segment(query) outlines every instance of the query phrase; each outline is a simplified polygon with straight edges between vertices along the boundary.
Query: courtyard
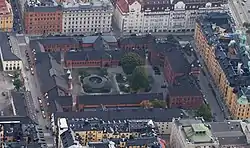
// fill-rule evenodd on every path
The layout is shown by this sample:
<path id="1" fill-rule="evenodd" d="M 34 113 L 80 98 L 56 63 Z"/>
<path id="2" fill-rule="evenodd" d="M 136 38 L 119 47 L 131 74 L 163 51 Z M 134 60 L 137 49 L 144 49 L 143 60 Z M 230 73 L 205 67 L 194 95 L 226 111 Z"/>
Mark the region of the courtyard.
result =
<path id="1" fill-rule="evenodd" d="M 73 88 L 73 93 L 77 95 L 92 95 L 113 94 L 120 94 L 135 93 L 130 87 L 130 76 L 125 74 L 123 71 L 122 67 L 118 66 L 116 67 L 102 68 L 98 67 L 94 68 L 76 68 L 72 70 L 73 83 L 74 89 Z M 143 66 L 146 71 L 147 76 L 148 74 L 149 87 L 142 89 L 141 90 L 137 92 L 144 93 L 158 93 L 163 92 L 163 93 L 165 97 L 167 93 L 167 89 L 160 87 L 166 82 L 162 73 L 159 75 L 155 75 L 154 71 L 151 65 L 145 65 L 147 66 Z"/>

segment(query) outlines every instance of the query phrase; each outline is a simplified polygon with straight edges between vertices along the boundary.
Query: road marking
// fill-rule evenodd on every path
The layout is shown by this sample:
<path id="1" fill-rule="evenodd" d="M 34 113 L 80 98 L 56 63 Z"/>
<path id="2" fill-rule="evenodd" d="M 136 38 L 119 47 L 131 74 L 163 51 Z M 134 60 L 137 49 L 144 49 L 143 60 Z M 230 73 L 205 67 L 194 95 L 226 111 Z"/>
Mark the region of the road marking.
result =
<path id="1" fill-rule="evenodd" d="M 50 137 L 52 135 L 49 133 L 44 133 L 45 138 L 46 137 Z"/>
<path id="2" fill-rule="evenodd" d="M 54 146 L 54 144 L 47 144 L 47 146 L 53 148 Z"/>

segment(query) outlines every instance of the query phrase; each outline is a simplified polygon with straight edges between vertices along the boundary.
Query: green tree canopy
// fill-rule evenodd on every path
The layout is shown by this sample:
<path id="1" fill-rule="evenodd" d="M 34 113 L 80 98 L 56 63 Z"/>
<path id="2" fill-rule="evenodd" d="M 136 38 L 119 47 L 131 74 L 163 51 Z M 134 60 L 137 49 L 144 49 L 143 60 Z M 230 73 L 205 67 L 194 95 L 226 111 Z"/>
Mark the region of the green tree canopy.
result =
<path id="1" fill-rule="evenodd" d="M 19 91 L 22 86 L 22 83 L 20 79 L 14 79 L 14 80 L 13 84 L 16 90 Z"/>
<path id="2" fill-rule="evenodd" d="M 249 28 L 250 27 L 250 23 L 246 22 L 244 22 L 243 25 L 243 27 Z"/>
<path id="3" fill-rule="evenodd" d="M 206 104 L 204 104 L 199 108 L 198 109 L 195 113 L 195 115 L 199 117 L 203 117 L 205 121 L 211 121 L 212 119 L 212 115 L 210 106 Z"/>
<path id="4" fill-rule="evenodd" d="M 132 52 L 130 52 L 126 54 L 121 58 L 121 65 L 123 69 L 123 71 L 127 74 L 132 74 L 132 73 L 136 67 L 142 65 L 143 63 L 143 61 L 141 57 L 139 57 L 141 56 L 137 54 Z"/>
<path id="5" fill-rule="evenodd" d="M 155 100 L 150 101 L 152 107 L 157 108 L 165 108 L 166 106 L 166 102 L 163 100 L 153 99 Z"/>
<path id="6" fill-rule="evenodd" d="M 147 75 L 144 67 L 136 67 L 134 70 L 130 79 L 130 84 L 131 88 L 135 91 L 138 91 L 139 89 L 148 87 L 149 85 L 148 75 Z"/>
<path id="7" fill-rule="evenodd" d="M 20 74 L 18 71 L 15 71 L 13 76 L 15 79 L 19 78 Z"/>
<path id="8" fill-rule="evenodd" d="M 179 41 L 175 39 L 176 38 L 172 35 L 167 35 L 167 40 L 173 43 L 179 44 Z"/>

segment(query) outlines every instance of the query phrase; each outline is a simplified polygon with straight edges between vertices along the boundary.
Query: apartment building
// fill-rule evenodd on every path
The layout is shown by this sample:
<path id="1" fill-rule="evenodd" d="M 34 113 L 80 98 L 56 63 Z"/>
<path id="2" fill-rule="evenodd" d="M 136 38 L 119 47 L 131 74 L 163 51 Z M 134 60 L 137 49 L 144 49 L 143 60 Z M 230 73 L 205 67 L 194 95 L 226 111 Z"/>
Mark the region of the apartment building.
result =
<path id="1" fill-rule="evenodd" d="M 60 33 L 62 32 L 62 7 L 60 6 L 52 0 L 41 1 L 37 0 L 27 0 L 25 4 L 24 16 L 25 28 L 25 33 L 30 34 L 40 35 L 44 35 Z"/>
<path id="2" fill-rule="evenodd" d="M 62 2 L 63 10 L 62 28 L 62 32 L 66 34 L 78 34 L 85 33 L 106 32 L 110 32 L 111 30 L 111 21 L 114 9 L 110 1 L 108 0 L 93 0 L 79 1 L 76 3 L 72 0 L 66 2 Z"/>
<path id="3" fill-rule="evenodd" d="M 116 10 L 115 8 L 114 18 L 115 22 L 120 30 L 124 32 L 168 32 L 193 31 L 195 27 L 195 21 L 198 15 L 209 12 L 220 12 L 225 11 L 225 5 L 227 2 L 227 0 L 210 0 L 206 1 L 194 0 L 187 0 L 183 1 L 177 0 L 160 0 L 156 1 L 150 0 L 144 0 L 140 1 L 134 0 L 118 0 L 116 4 Z"/>
<path id="4" fill-rule="evenodd" d="M 12 46 L 12 42 L 11 42 L 9 33 L 1 32 L 0 35 L 0 39 L 2 42 L 0 44 L 0 55 L 3 68 L 4 71 L 14 71 L 19 70 L 23 67 L 22 60 L 13 53 L 13 49 L 14 50 Z"/>
<path id="5" fill-rule="evenodd" d="M 163 38 L 161 39 L 154 39 L 154 41 L 149 44 L 148 49 L 149 61 L 154 65 L 163 67 L 163 73 L 165 78 L 169 85 L 168 90 L 169 90 L 168 99 L 169 107 L 180 107 L 186 109 L 191 109 L 199 108 L 203 103 L 203 96 L 200 90 L 198 81 L 196 79 L 196 74 L 193 73 L 197 73 L 199 63 L 189 63 L 181 49 L 180 45 L 171 41 L 167 38 Z"/>
<path id="6" fill-rule="evenodd" d="M 18 148 L 25 147 L 32 147 L 41 148 L 46 147 L 46 144 L 44 142 L 43 144 L 38 142 L 38 140 L 36 140 L 38 131 L 36 129 L 36 123 L 32 121 L 29 117 L 25 116 L 1 116 L 0 119 L 0 146 L 1 148 L 14 147 L 20 147 Z"/>
<path id="7" fill-rule="evenodd" d="M 208 124 L 203 123 L 202 118 L 192 119 L 182 119 L 176 118 L 178 119 L 173 119 L 173 125 L 171 131 L 170 142 L 171 148 L 195 148 L 200 147 L 219 148 L 219 142 L 217 138 L 213 136 L 212 132 Z"/>
<path id="8" fill-rule="evenodd" d="M 7 0 L 0 0 L 0 30 L 3 31 L 11 32 L 13 27 L 13 13 L 12 8 L 10 4 Z"/>
<path id="9" fill-rule="evenodd" d="M 105 121 L 101 119 L 95 118 L 89 118 L 83 119 L 85 118 L 78 119 L 68 120 L 64 118 L 59 119 L 57 124 L 58 128 L 59 138 L 58 136 L 59 141 L 67 141 L 71 139 L 74 141 L 74 145 L 80 145 L 84 146 L 89 145 L 93 145 L 93 142 L 101 142 L 115 139 L 115 142 L 110 142 L 109 145 L 113 145 L 113 147 L 127 148 L 153 146 L 160 147 L 160 141 L 157 137 L 157 131 L 156 126 L 152 120 L 121 120 Z M 66 142 L 59 142 L 58 147 L 61 148 L 69 146 Z M 66 134 L 71 137 L 67 139 Z M 140 143 L 136 141 L 140 139 Z M 72 136 L 73 133 L 76 136 Z"/>
<path id="10" fill-rule="evenodd" d="M 213 81 L 218 88 L 222 95 L 227 106 L 230 111 L 233 118 L 238 119 L 245 119 L 250 117 L 249 111 L 250 107 L 249 97 L 250 97 L 249 91 L 250 87 L 249 76 L 249 53 L 248 46 L 246 46 L 246 38 L 244 34 L 240 31 L 235 30 L 233 22 L 228 14 L 222 13 L 211 13 L 201 17 L 197 20 L 195 32 L 195 36 L 197 51 L 203 59 L 213 79 Z"/>

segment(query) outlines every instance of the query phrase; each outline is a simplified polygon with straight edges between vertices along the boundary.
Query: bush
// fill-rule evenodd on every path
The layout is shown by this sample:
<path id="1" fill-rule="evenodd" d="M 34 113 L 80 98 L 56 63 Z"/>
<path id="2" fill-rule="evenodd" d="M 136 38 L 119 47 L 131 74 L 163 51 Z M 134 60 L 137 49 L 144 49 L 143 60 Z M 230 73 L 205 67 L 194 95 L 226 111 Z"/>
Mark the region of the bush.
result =
<path id="1" fill-rule="evenodd" d="M 131 92 L 130 91 L 130 88 L 125 86 L 124 84 L 119 84 L 120 91 L 127 93 Z"/>
<path id="2" fill-rule="evenodd" d="M 127 81 L 124 81 L 123 76 L 122 74 L 116 74 L 116 79 L 118 83 L 125 83 Z"/>

